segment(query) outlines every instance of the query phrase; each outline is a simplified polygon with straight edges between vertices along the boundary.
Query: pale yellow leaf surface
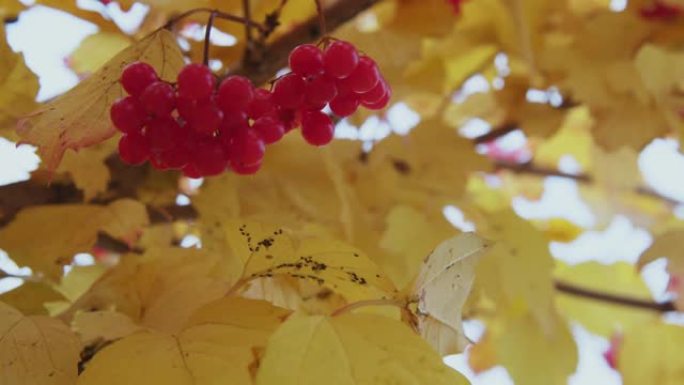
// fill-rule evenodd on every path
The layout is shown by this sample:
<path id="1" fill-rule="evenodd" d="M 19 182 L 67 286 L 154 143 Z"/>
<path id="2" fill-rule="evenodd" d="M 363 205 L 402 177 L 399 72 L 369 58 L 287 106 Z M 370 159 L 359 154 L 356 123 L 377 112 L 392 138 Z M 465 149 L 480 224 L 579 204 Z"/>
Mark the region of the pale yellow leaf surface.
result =
<path id="1" fill-rule="evenodd" d="M 585 231 L 584 229 L 578 225 L 564 218 L 551 218 L 547 220 L 540 220 L 534 221 L 535 226 L 544 233 L 544 234 L 549 241 L 561 242 L 566 243 L 574 240 Z"/>
<path id="2" fill-rule="evenodd" d="M 138 324 L 164 331 L 173 332 L 179 330 L 196 309 L 207 303 L 223 296 L 237 279 L 236 273 L 230 266 L 230 256 L 214 254 L 203 250 L 166 247 L 157 247 L 146 251 L 143 257 L 131 255 L 125 256 L 118 265 L 108 271 L 80 298 L 73 305 L 66 314 L 74 313 L 78 310 L 104 310 L 113 309 L 126 315 Z"/>
<path id="3" fill-rule="evenodd" d="M 618 369 L 622 375 L 624 385 L 656 384 L 661 385 L 678 385 L 684 381 L 684 363 L 681 350 L 684 345 L 684 327 L 655 321 L 647 325 L 626 331 L 622 340 L 622 345 L 618 355 Z"/>
<path id="4" fill-rule="evenodd" d="M 77 312 L 72 322 L 72 328 L 78 335 L 85 346 L 100 340 L 107 341 L 113 341 L 125 337 L 143 329 L 136 324 L 127 316 L 121 313 L 109 310 L 101 310 L 97 311 L 91 311 Z"/>
<path id="5" fill-rule="evenodd" d="M 641 267 L 661 257 L 667 258 L 668 262 L 668 269 L 672 272 L 679 273 L 684 273 L 684 247 L 682 247 L 682 240 L 684 240 L 684 230 L 676 229 L 657 235 L 651 246 L 642 253 L 637 264 Z"/>
<path id="6" fill-rule="evenodd" d="M 99 230 L 103 231 L 116 238 L 126 241 L 132 241 L 140 230 L 149 223 L 144 205 L 129 199 L 123 199 L 113 202 L 108 206 L 73 204 L 32 206 L 21 211 L 11 223 L 0 230 L 0 248 L 6 251 L 17 264 L 30 267 L 36 271 L 42 272 L 55 281 L 62 275 L 62 266 L 69 264 L 76 253 L 89 251 L 96 241 Z"/>
<path id="7" fill-rule="evenodd" d="M 14 129 L 17 119 L 30 112 L 36 105 L 35 99 L 38 92 L 39 84 L 36 75 L 31 72 L 26 65 L 23 55 L 18 53 L 14 53 L 6 41 L 5 28 L 3 25 L 0 30 L 0 130 L 10 129 Z M 5 11 L 0 5 L 0 12 Z M 12 133 L 10 138 L 15 139 Z"/>
<path id="8" fill-rule="evenodd" d="M 71 67 L 76 73 L 83 74 L 89 74 L 97 70 L 116 54 L 126 48 L 131 44 L 131 39 L 125 35 L 120 33 L 101 31 L 85 38 L 74 52 L 69 56 L 69 63 Z"/>
<path id="9" fill-rule="evenodd" d="M 467 344 L 462 327 L 462 310 L 475 278 L 475 268 L 479 258 L 486 251 L 489 246 L 488 242 L 473 233 L 464 233 L 440 243 L 426 259 L 416 280 L 412 295 L 418 299 L 418 327 L 424 339 L 430 343 L 436 351 L 443 355 L 454 354 L 462 351 Z"/>
<path id="10" fill-rule="evenodd" d="M 116 131 L 109 120 L 109 106 L 118 98 L 123 96 L 124 92 L 118 81 L 123 67 L 134 61 L 145 61 L 155 68 L 162 79 L 172 82 L 184 63 L 180 50 L 171 31 L 161 29 L 117 54 L 101 68 L 68 92 L 43 105 L 20 123 L 17 129 L 22 141 L 37 146 L 47 168 L 52 170 L 57 167 L 67 149 L 78 149 L 96 144 L 114 135 Z"/>
<path id="11" fill-rule="evenodd" d="M 95 265 L 81 266 L 72 266 L 69 272 L 63 276 L 56 289 L 67 298 L 70 302 L 74 302 L 90 288 L 108 269 L 102 264 L 93 264 Z"/>
<path id="12" fill-rule="evenodd" d="M 265 302 L 234 298 L 224 298 L 203 307 L 191 318 L 191 322 L 175 335 L 151 331 L 136 333 L 110 345 L 96 355 L 79 378 L 77 385 L 117 385 L 121 384 L 140 385 L 158 384 L 171 385 L 252 384 L 250 365 L 255 359 L 254 350 L 265 346 L 268 338 L 288 313 Z"/>
<path id="13" fill-rule="evenodd" d="M 557 167 L 560 160 L 563 156 L 567 155 L 571 156 L 579 165 L 584 170 L 589 169 L 592 164 L 592 160 L 593 142 L 590 131 L 593 124 L 593 120 L 590 113 L 586 107 L 576 107 L 569 111 L 560 129 L 551 137 L 537 146 L 535 153 L 535 162 L 553 167 Z"/>
<path id="14" fill-rule="evenodd" d="M 395 290 L 393 285 L 373 261 L 368 258 L 363 252 L 343 242 L 331 238 L 315 237 L 296 238 L 277 227 L 271 227 L 256 223 L 245 223 L 237 225 L 230 235 L 235 254 L 239 256 L 248 255 L 243 277 L 248 278 L 282 276 L 290 277 L 317 284 L 322 287 L 326 287 L 342 295 L 350 301 L 391 295 Z"/>
<path id="15" fill-rule="evenodd" d="M 10 291 L 0 294 L 0 301 L 8 305 L 13 307 L 25 315 L 49 315 L 44 303 L 65 300 L 64 296 L 57 291 L 51 285 L 41 282 L 35 282 L 27 280 L 20 286 Z"/>
<path id="16" fill-rule="evenodd" d="M 26 385 L 30 384 L 53 385 L 73 385 L 76 380 L 79 355 L 81 348 L 78 338 L 61 321 L 43 316 L 25 316 L 17 310 L 0 302 L 0 382 L 4 385 Z"/>
<path id="17" fill-rule="evenodd" d="M 651 300 L 650 291 L 636 269 L 632 264 L 621 262 L 610 265 L 606 265 L 595 262 L 589 262 L 573 266 L 559 265 L 556 269 L 555 276 L 563 282 L 593 291 L 638 299 Z M 580 323 L 591 332 L 604 336 L 609 337 L 615 333 L 643 325 L 658 318 L 658 314 L 650 310 L 644 310 L 605 303 L 598 303 L 590 299 L 559 293 L 556 298 L 557 307 L 564 316 Z"/>
<path id="18" fill-rule="evenodd" d="M 467 380 L 457 372 L 443 364 L 440 356 L 406 326 L 400 322 L 380 316 L 364 314 L 347 314 L 336 317 L 310 316 L 293 316 L 280 327 L 270 338 L 256 378 L 256 385 L 276 384 L 287 385 L 316 385 L 324 383 L 331 385 L 374 384 L 378 385 L 387 384 L 400 385 L 407 384 L 468 384 Z"/>
<path id="19" fill-rule="evenodd" d="M 386 228 L 380 240 L 380 247 L 389 253 L 385 256 L 375 256 L 378 261 L 398 288 L 402 290 L 414 280 L 421 268 L 421 264 L 434 248 L 443 240 L 456 234 L 457 230 L 442 218 L 435 220 L 429 218 L 422 212 L 410 206 L 404 205 L 397 205 L 389 212 L 386 219 Z"/>
<path id="20" fill-rule="evenodd" d="M 116 152 L 118 142 L 117 138 L 111 138 L 103 142 L 90 147 L 81 149 L 77 151 L 66 150 L 63 160 L 58 167 L 56 172 L 67 172 L 78 189 L 83 191 L 84 201 L 89 201 L 98 194 L 106 191 L 110 180 L 110 172 L 108 167 L 106 166 L 105 161 L 109 156 Z"/>

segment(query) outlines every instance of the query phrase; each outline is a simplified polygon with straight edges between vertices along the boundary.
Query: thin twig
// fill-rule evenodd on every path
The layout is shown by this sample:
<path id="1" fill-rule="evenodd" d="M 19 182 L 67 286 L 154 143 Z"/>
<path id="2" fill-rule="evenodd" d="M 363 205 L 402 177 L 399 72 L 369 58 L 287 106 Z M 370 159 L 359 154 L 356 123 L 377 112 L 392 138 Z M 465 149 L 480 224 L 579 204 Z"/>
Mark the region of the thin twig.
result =
<path id="1" fill-rule="evenodd" d="M 509 123 L 504 125 L 503 125 L 494 129 L 490 131 L 485 134 L 472 138 L 472 141 L 476 144 L 480 144 L 487 143 L 504 136 L 511 132 L 513 132 L 520 127 L 515 123 Z"/>
<path id="2" fill-rule="evenodd" d="M 320 33 L 323 36 L 327 35 L 327 30 L 324 11 L 321 2 L 321 0 L 315 0 L 316 8 L 318 17 Z"/>
<path id="3" fill-rule="evenodd" d="M 176 23 L 185 18 L 197 13 L 215 13 L 215 17 L 225 20 L 231 21 L 245 25 L 249 25 L 252 27 L 257 29 L 262 32 L 267 29 L 262 25 L 246 18 L 227 13 L 216 9 L 210 8 L 195 8 L 182 13 L 170 19 L 166 23 L 163 28 L 167 29 L 171 29 Z"/>
<path id="4" fill-rule="evenodd" d="M 336 310 L 332 314 L 332 316 L 338 316 L 342 314 L 347 313 L 362 307 L 373 306 L 395 306 L 399 308 L 403 308 L 406 306 L 406 302 L 398 299 L 376 299 L 374 300 L 364 300 L 348 304 Z"/>
<path id="5" fill-rule="evenodd" d="M 669 312 L 677 310 L 673 302 L 667 302 L 659 303 L 647 300 L 628 297 L 608 293 L 598 292 L 585 288 L 579 287 L 569 283 L 556 280 L 555 285 L 556 290 L 565 294 L 599 301 L 617 305 L 631 307 L 660 312 Z"/>
<path id="6" fill-rule="evenodd" d="M 210 14 L 206 27 L 204 40 L 203 53 L 203 64 L 208 67 L 209 61 L 209 53 L 211 33 L 216 13 L 214 10 Z"/>
<path id="7" fill-rule="evenodd" d="M 245 18 L 246 19 L 252 21 L 251 14 L 250 0 L 243 0 L 242 2 L 243 10 L 243 14 Z M 249 47 L 251 46 L 253 42 L 252 29 L 249 23 L 245 23 L 245 34 L 247 41 L 247 46 Z"/>

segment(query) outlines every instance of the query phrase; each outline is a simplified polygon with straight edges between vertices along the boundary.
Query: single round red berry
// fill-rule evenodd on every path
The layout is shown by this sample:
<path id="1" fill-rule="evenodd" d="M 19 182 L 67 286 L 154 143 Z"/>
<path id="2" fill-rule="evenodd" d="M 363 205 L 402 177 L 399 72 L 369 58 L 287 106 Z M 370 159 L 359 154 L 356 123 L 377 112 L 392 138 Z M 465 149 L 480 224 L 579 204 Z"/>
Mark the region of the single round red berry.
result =
<path id="1" fill-rule="evenodd" d="M 276 106 L 272 98 L 272 93 L 267 90 L 263 89 L 256 89 L 254 95 L 253 99 L 248 105 L 247 111 L 249 118 L 253 119 L 257 119 L 262 116 L 272 113 L 276 110 Z"/>
<path id="2" fill-rule="evenodd" d="M 175 107 L 175 94 L 172 86 L 162 81 L 158 81 L 149 85 L 143 92 L 140 97 L 141 104 L 148 113 L 157 116 L 164 116 L 170 114 Z"/>
<path id="3" fill-rule="evenodd" d="M 352 90 L 357 93 L 364 93 L 370 91 L 380 80 L 381 76 L 378 68 L 375 62 L 370 58 L 366 56 L 362 56 L 359 60 L 358 64 L 354 70 L 346 80 L 349 84 Z"/>
<path id="4" fill-rule="evenodd" d="M 306 84 L 303 78 L 299 75 L 294 73 L 290 73 L 277 80 L 273 89 L 273 101 L 278 105 L 286 108 L 295 109 L 301 107 L 304 101 Z"/>
<path id="5" fill-rule="evenodd" d="M 337 88 L 334 80 L 324 76 L 319 76 L 306 84 L 305 97 L 306 104 L 311 108 L 320 109 L 330 102 L 337 94 Z"/>
<path id="6" fill-rule="evenodd" d="M 252 128 L 258 134 L 265 144 L 271 144 L 276 142 L 280 140 L 283 136 L 285 132 L 285 128 L 282 122 L 275 118 L 271 116 L 263 116 L 255 121 Z"/>
<path id="7" fill-rule="evenodd" d="M 232 139 L 229 154 L 231 167 L 235 169 L 256 164 L 261 162 L 264 156 L 265 150 L 265 146 L 263 140 L 252 130 L 248 130 L 236 134 Z"/>
<path id="8" fill-rule="evenodd" d="M 193 163 L 199 173 L 205 176 L 210 176 L 217 175 L 225 171 L 228 163 L 224 148 L 218 140 L 214 138 L 207 138 L 200 141 L 197 145 Z"/>
<path id="9" fill-rule="evenodd" d="M 170 116 L 154 118 L 148 124 L 145 130 L 145 136 L 149 139 L 150 147 L 153 152 L 161 152 L 173 148 L 175 144 L 186 139 L 187 133 L 185 129 L 179 125 L 177 121 Z"/>
<path id="10" fill-rule="evenodd" d="M 305 140 L 309 143 L 316 146 L 321 146 L 329 143 L 333 139 L 334 133 L 334 126 L 330 117 L 319 111 L 308 111 L 303 113 L 302 118 L 302 134 Z"/>
<path id="11" fill-rule="evenodd" d="M 357 110 L 360 103 L 358 95 L 351 93 L 339 95 L 333 99 L 330 103 L 330 108 L 334 114 L 340 117 L 344 117 L 348 116 L 352 114 Z"/>
<path id="12" fill-rule="evenodd" d="M 356 67 L 359 61 L 359 56 L 354 46 L 348 42 L 340 41 L 335 41 L 329 45 L 325 51 L 323 56 L 325 73 L 334 78 L 344 78 L 350 75 Z"/>
<path id="13" fill-rule="evenodd" d="M 363 94 L 359 94 L 359 98 L 362 104 L 371 104 L 376 102 L 383 98 L 388 91 L 388 85 L 382 77 L 381 79 L 375 87 L 369 91 Z"/>
<path id="14" fill-rule="evenodd" d="M 231 168 L 234 173 L 241 175 L 248 175 L 255 174 L 261 167 L 262 163 L 261 162 L 249 165 L 235 164 L 231 164 Z"/>
<path id="15" fill-rule="evenodd" d="M 199 103 L 195 106 L 190 123 L 195 132 L 205 135 L 211 135 L 217 131 L 223 119 L 223 112 L 217 108 L 214 104 L 209 101 L 203 103 Z"/>
<path id="16" fill-rule="evenodd" d="M 159 80 L 154 68 L 148 64 L 143 62 L 134 62 L 125 67 L 122 72 L 120 81 L 125 91 L 130 95 L 138 98 L 146 88 L 151 84 Z"/>
<path id="17" fill-rule="evenodd" d="M 143 109 L 135 98 L 131 96 L 126 97 L 118 100 L 110 106 L 110 118 L 114 126 L 120 131 L 124 133 L 133 132 L 140 132 L 141 129 L 144 123 L 145 113 Z"/>
<path id="18" fill-rule="evenodd" d="M 150 148 L 146 138 L 139 133 L 131 132 L 131 133 L 123 135 L 119 141 L 118 145 L 118 149 L 121 160 L 125 163 L 131 165 L 140 165 L 149 159 L 150 155 Z"/>
<path id="19" fill-rule="evenodd" d="M 372 103 L 362 103 L 363 106 L 371 110 L 379 110 L 385 108 L 389 103 L 389 101 L 391 97 L 391 90 L 388 86 L 385 93 L 382 98 Z"/>
<path id="20" fill-rule="evenodd" d="M 187 99 L 198 100 L 209 98 L 214 90 L 215 82 L 215 78 L 210 69 L 202 64 L 192 63 L 185 66 L 178 75 L 177 82 L 179 96 Z"/>
<path id="21" fill-rule="evenodd" d="M 319 75 L 323 73 L 323 55 L 319 48 L 311 44 L 304 44 L 296 47 L 289 55 L 289 68 L 295 73 L 305 77 Z"/>
<path id="22" fill-rule="evenodd" d="M 227 113 L 232 112 L 244 111 L 252 100 L 254 96 L 254 87 L 250 80 L 242 76 L 233 75 L 228 77 L 222 81 L 219 87 L 217 97 L 217 103 L 220 109 Z"/>

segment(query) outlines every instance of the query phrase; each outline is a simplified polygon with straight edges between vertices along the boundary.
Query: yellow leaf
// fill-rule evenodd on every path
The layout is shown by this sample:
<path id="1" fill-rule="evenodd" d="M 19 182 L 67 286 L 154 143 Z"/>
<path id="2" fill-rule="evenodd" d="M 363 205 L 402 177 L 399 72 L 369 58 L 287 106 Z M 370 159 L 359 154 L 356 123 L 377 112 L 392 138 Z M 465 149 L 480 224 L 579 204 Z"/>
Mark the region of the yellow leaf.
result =
<path id="1" fill-rule="evenodd" d="M 77 337 L 64 324 L 57 320 L 42 316 L 33 316 L 27 317 L 17 310 L 0 302 L 0 368 L 0 382 L 4 385 L 25 385 L 30 384 L 53 385 L 73 385 L 77 377 L 77 366 L 79 361 L 80 345 Z"/>
<path id="2" fill-rule="evenodd" d="M 171 32 L 161 29 L 127 48 L 110 60 L 100 69 L 66 93 L 44 105 L 20 123 L 17 129 L 22 141 L 37 146 L 47 168 L 52 171 L 57 167 L 66 149 L 78 149 L 96 144 L 114 135 L 115 131 L 109 119 L 109 106 L 118 98 L 125 94 L 119 83 L 120 74 L 123 67 L 132 62 L 140 60 L 148 63 L 156 69 L 162 79 L 172 82 L 183 65 L 182 55 Z"/>
<path id="3" fill-rule="evenodd" d="M 293 316 L 278 329 L 269 340 L 264 357 L 257 373 L 256 384 L 309 385 L 326 383 L 331 385 L 351 384 L 468 384 L 467 380 L 457 372 L 443 364 L 441 358 L 423 341 L 402 323 L 380 316 L 364 314 L 347 314 L 331 318 L 320 316 Z"/>
<path id="4" fill-rule="evenodd" d="M 4 19 L 17 16 L 19 12 L 24 9 L 24 5 L 17 0 L 0 0 L 0 16 Z"/>
<path id="5" fill-rule="evenodd" d="M 231 257 L 214 254 L 202 250 L 165 247 L 148 249 L 143 257 L 127 256 L 116 266 L 103 275 L 69 310 L 66 314 L 72 314 L 79 310 L 100 310 L 113 309 L 126 315 L 141 325 L 168 332 L 173 332 L 179 330 L 195 310 L 207 303 L 223 296 L 237 279 L 236 274 L 229 266 Z"/>
<path id="6" fill-rule="evenodd" d="M 44 305 L 47 302 L 60 301 L 65 299 L 61 294 L 48 284 L 40 282 L 35 282 L 27 280 L 19 287 L 0 295 L 0 301 L 15 308 L 22 313 L 26 315 L 47 315 L 48 312 Z"/>
<path id="7" fill-rule="evenodd" d="M 137 325 L 128 317 L 124 314 L 108 310 L 96 311 L 77 312 L 72 322 L 72 328 L 79 336 L 82 342 L 86 346 L 95 342 L 101 341 L 113 341 L 130 335 L 142 329 L 139 325 Z"/>
<path id="8" fill-rule="evenodd" d="M 418 299 L 418 327 L 423 337 L 442 355 L 454 354 L 463 350 L 467 343 L 462 330 L 462 309 L 470 292 L 471 287 L 475 278 L 475 267 L 480 256 L 486 251 L 489 246 L 487 242 L 472 233 L 464 233 L 441 243 L 426 259 L 415 284 L 412 295 Z"/>
<path id="9" fill-rule="evenodd" d="M 617 332 L 646 324 L 659 317 L 653 311 L 603 303 L 598 303 L 593 300 L 565 294 L 561 292 L 556 298 L 558 310 L 568 318 L 579 322 L 586 328 L 592 332 L 607 337 Z M 556 270 L 556 277 L 563 282 L 571 284 L 597 292 L 650 300 L 650 291 L 632 264 L 621 262 L 610 265 L 605 265 L 595 262 L 589 262 L 574 266 L 558 266 Z"/>
<path id="10" fill-rule="evenodd" d="M 42 272 L 55 281 L 62 275 L 62 266 L 70 263 L 74 255 L 80 252 L 87 252 L 95 244 L 99 231 L 103 231 L 116 238 L 126 241 L 131 241 L 140 229 L 148 224 L 148 220 L 145 207 L 138 202 L 126 198 L 114 202 L 107 206 L 70 204 L 37 206 L 32 206 L 21 211 L 11 223 L 0 230 L 0 247 L 8 253 L 12 259 L 20 265 L 28 266 L 38 272 Z"/>
<path id="11" fill-rule="evenodd" d="M 618 358 L 618 369 L 622 375 L 624 385 L 638 385 L 650 383 L 661 385 L 678 385 L 684 381 L 684 362 L 681 358 L 681 349 L 684 343 L 684 330 L 681 326 L 665 324 L 661 322 L 654 322 L 625 332 Z"/>
<path id="12" fill-rule="evenodd" d="M 98 194 L 106 191 L 110 180 L 110 172 L 108 167 L 106 166 L 105 161 L 110 155 L 116 151 L 118 141 L 115 137 L 88 148 L 82 149 L 77 152 L 73 151 L 66 151 L 64 157 L 57 170 L 59 172 L 65 172 L 69 173 L 76 187 L 83 191 L 85 201 L 89 201 Z"/>
<path id="13" fill-rule="evenodd" d="M 30 112 L 36 105 L 35 99 L 38 92 L 39 85 L 37 77 L 29 70 L 25 63 L 23 55 L 14 53 L 6 42 L 5 29 L 4 24 L 0 29 L 0 72 L 0 131 L 9 128 L 14 128 L 17 119 Z M 0 6 L 0 13 L 4 10 Z"/>
<path id="14" fill-rule="evenodd" d="M 565 243 L 570 242 L 577 238 L 581 234 L 583 233 L 584 229 L 573 223 L 563 218 L 550 218 L 552 219 L 535 221 L 536 227 L 541 230 L 549 241 L 563 242 Z"/>
<path id="15" fill-rule="evenodd" d="M 389 213 L 386 220 L 387 224 L 379 245 L 389 253 L 385 256 L 376 256 L 376 260 L 383 268 L 398 288 L 402 290 L 414 280 L 421 268 L 421 263 L 437 244 L 446 238 L 455 235 L 458 231 L 441 217 L 436 220 L 429 218 L 423 213 L 409 206 L 401 205 L 393 208 Z"/>
<path id="16" fill-rule="evenodd" d="M 130 45 L 131 41 L 129 37 L 120 33 L 106 32 L 99 32 L 89 36 L 84 39 L 76 50 L 70 55 L 70 65 L 73 70 L 80 74 L 88 74 L 97 70 L 102 66 L 117 53 Z"/>
<path id="17" fill-rule="evenodd" d="M 267 303 L 236 298 L 224 298 L 208 305 L 198 311 L 189 324 L 176 334 L 169 334 L 149 331 L 134 334 L 110 345 L 96 355 L 79 378 L 77 385 L 118 385 L 122 384 L 139 385 L 160 384 L 175 385 L 216 384 L 240 384 L 251 385 L 252 381 L 249 367 L 255 357 L 253 351 L 264 346 L 268 337 L 288 313 Z"/>

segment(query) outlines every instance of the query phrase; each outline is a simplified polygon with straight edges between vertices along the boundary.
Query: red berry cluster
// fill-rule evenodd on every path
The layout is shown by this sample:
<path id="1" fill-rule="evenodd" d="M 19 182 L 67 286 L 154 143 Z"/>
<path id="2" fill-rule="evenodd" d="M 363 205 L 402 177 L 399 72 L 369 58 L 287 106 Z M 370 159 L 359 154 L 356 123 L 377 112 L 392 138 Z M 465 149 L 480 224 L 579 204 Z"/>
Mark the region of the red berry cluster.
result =
<path id="1" fill-rule="evenodd" d="M 124 162 L 135 165 L 149 161 L 156 169 L 181 169 L 186 176 L 195 177 L 217 175 L 229 168 L 239 174 L 253 174 L 260 168 L 265 151 L 265 146 L 279 141 L 286 132 L 301 124 L 303 138 L 312 145 L 325 145 L 333 139 L 334 126 L 330 117 L 321 111 L 327 104 L 336 115 L 343 117 L 352 114 L 361 105 L 371 109 L 382 109 L 388 104 L 391 92 L 373 60 L 358 53 L 351 44 L 336 40 L 323 52 L 314 45 L 300 45 L 291 52 L 289 59 L 292 72 L 276 80 L 272 91 L 255 88 L 249 79 L 239 76 L 226 77 L 216 88 L 216 78 L 206 66 L 199 64 L 188 64 L 180 72 L 175 85 L 162 81 L 150 65 L 140 62 L 131 63 L 122 72 L 121 83 L 128 96 L 118 100 L 111 106 L 110 115 L 113 124 L 124 134 L 119 141 L 119 155 Z"/>
<path id="2" fill-rule="evenodd" d="M 639 10 L 641 17 L 647 20 L 660 21 L 671 21 L 682 15 L 682 9 L 675 5 L 668 4 L 660 0 L 656 0 L 656 1 L 649 5 L 643 7 Z"/>

